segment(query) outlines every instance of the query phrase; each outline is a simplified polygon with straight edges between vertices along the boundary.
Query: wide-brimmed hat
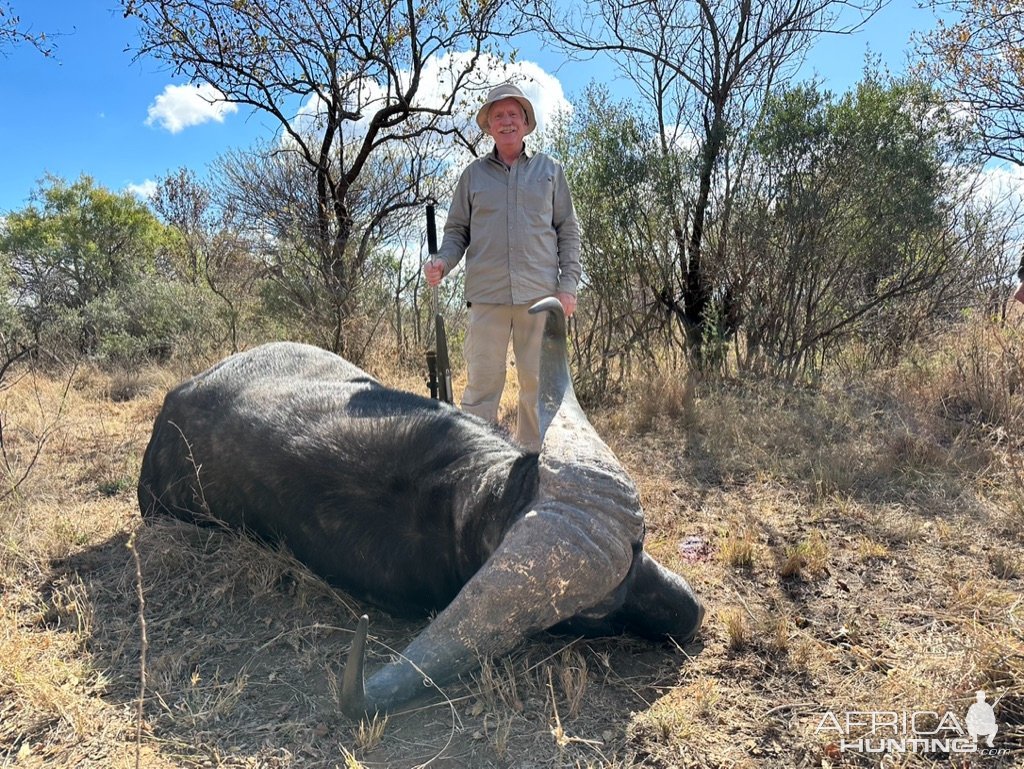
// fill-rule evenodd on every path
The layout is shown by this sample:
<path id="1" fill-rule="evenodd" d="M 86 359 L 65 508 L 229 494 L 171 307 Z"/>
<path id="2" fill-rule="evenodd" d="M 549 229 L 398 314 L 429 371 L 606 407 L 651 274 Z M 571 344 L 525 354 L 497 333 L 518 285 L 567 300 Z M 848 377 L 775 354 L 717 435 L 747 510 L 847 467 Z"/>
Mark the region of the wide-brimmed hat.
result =
<path id="1" fill-rule="evenodd" d="M 485 101 L 476 115 L 476 121 L 481 130 L 488 134 L 488 113 L 492 104 L 507 98 L 514 98 L 521 104 L 526 114 L 526 129 L 525 134 L 531 133 L 536 127 L 536 119 L 533 105 L 518 87 L 512 84 L 502 84 L 490 90 Z"/>

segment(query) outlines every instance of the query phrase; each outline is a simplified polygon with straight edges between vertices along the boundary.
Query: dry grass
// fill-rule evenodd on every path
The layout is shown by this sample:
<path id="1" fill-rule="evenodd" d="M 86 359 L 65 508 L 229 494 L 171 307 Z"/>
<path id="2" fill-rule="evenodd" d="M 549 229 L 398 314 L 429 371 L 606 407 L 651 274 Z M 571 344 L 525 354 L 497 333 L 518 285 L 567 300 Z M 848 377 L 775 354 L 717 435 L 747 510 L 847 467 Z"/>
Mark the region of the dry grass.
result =
<path id="1" fill-rule="evenodd" d="M 722 611 L 721 617 L 727 640 L 727 648 L 734 652 L 742 651 L 750 645 L 752 640 L 751 630 L 745 612 L 738 608 L 728 608 Z"/>
<path id="2" fill-rule="evenodd" d="M 726 534 L 719 551 L 721 559 L 728 565 L 740 569 L 752 569 L 755 563 L 757 551 L 757 544 L 749 530 L 737 531 L 731 528 Z"/>
<path id="3" fill-rule="evenodd" d="M 580 640 L 543 634 L 506 657 L 483 661 L 477 675 L 445 690 L 446 701 L 355 724 L 336 709 L 339 671 L 360 606 L 327 587 L 288 557 L 232 535 L 166 521 L 140 524 L 133 483 L 162 393 L 185 372 L 154 369 L 123 377 L 83 368 L 72 380 L 26 375 L 0 394 L 5 443 L 14 474 L 43 446 L 30 475 L 0 506 L 0 767 L 134 767 L 176 767 L 759 767 L 877 766 L 878 758 L 840 749 L 836 735 L 817 730 L 823 713 L 875 710 L 964 714 L 980 688 L 995 702 L 1002 755 L 982 758 L 983 767 L 1018 767 L 1024 756 L 1024 398 L 1018 374 L 1024 354 L 1021 326 L 976 326 L 894 369 L 807 390 L 757 383 L 636 385 L 626 406 L 591 416 L 636 479 L 648 515 L 648 550 L 691 581 L 710 607 L 700 642 L 683 649 L 631 639 Z M 371 610 L 371 667 L 408 642 L 420 627 Z M 126 545 L 134 533 L 146 600 L 148 692 L 140 725 L 136 719 L 141 646 L 135 565 Z M 949 756 L 892 754 L 887 767 L 950 766 Z M 515 384 L 506 391 L 502 417 L 512 426 Z M 421 391 L 420 378 L 404 376 L 407 388 Z"/>
<path id="4" fill-rule="evenodd" d="M 827 573 L 827 568 L 829 552 L 827 543 L 820 532 L 814 531 L 806 538 L 793 547 L 787 548 L 784 560 L 779 570 L 780 576 L 786 578 L 807 576 L 812 578 Z"/>

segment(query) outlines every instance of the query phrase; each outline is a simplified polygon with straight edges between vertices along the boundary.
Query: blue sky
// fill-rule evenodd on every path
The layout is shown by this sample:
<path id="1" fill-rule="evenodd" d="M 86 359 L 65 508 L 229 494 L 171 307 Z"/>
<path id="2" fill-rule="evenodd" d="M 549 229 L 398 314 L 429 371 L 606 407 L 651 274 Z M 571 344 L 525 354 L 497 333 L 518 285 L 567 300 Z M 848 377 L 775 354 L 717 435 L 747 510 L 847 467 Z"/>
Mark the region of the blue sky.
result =
<path id="1" fill-rule="evenodd" d="M 273 135 L 273 127 L 265 118 L 237 110 L 211 114 L 186 88 L 189 84 L 152 60 L 134 61 L 129 49 L 136 41 L 134 23 L 123 18 L 114 0 L 12 0 L 13 11 L 32 32 L 45 32 L 56 43 L 55 55 L 47 59 L 25 44 L 0 54 L 0 104 L 4 105 L 0 136 L 4 157 L 0 179 L 0 213 L 23 208 L 39 180 L 48 173 L 72 180 L 85 173 L 112 190 L 138 189 L 184 165 L 202 174 L 218 155 Z M 915 0 L 893 0 L 858 35 L 825 37 L 809 55 L 800 76 L 818 75 L 832 91 L 843 92 L 859 79 L 867 50 L 879 55 L 893 72 L 904 71 L 911 32 L 931 27 L 931 13 L 917 9 Z M 520 46 L 520 59 L 530 60 L 555 77 L 570 102 L 593 78 L 613 78 L 613 72 L 598 63 L 575 64 L 527 39 Z"/>

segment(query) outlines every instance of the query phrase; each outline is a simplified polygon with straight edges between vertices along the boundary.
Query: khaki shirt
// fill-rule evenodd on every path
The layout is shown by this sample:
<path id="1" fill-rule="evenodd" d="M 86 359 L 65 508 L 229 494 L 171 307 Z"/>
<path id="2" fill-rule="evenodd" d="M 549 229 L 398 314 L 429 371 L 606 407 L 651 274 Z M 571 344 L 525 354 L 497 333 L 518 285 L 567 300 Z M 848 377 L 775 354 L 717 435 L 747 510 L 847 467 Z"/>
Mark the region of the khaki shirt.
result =
<path id="1" fill-rule="evenodd" d="M 575 295 L 580 277 L 580 231 L 562 166 L 543 152 L 529 154 L 525 150 L 510 169 L 499 159 L 495 151 L 474 161 L 464 170 L 457 185 L 444 229 L 444 238 L 436 256 L 445 262 L 446 275 L 466 256 L 465 296 L 468 302 L 522 305 L 561 291 Z"/>

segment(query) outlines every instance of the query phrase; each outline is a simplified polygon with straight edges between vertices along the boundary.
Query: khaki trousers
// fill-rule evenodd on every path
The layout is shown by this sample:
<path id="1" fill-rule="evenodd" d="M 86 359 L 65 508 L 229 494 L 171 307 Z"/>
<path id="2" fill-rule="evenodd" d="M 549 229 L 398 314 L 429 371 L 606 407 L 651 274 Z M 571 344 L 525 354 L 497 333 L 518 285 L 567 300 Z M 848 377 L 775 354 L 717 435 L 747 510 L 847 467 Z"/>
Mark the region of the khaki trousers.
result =
<path id="1" fill-rule="evenodd" d="M 474 303 L 470 306 L 465 351 L 467 366 L 467 385 L 464 391 L 461 405 L 464 411 L 497 423 L 499 403 L 506 379 L 506 361 L 509 340 L 511 336 L 519 387 L 517 426 L 517 441 L 526 449 L 536 451 L 540 449 L 540 440 L 537 408 L 540 352 L 546 313 L 529 314 L 529 305 L 509 305 Z"/>

